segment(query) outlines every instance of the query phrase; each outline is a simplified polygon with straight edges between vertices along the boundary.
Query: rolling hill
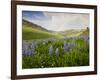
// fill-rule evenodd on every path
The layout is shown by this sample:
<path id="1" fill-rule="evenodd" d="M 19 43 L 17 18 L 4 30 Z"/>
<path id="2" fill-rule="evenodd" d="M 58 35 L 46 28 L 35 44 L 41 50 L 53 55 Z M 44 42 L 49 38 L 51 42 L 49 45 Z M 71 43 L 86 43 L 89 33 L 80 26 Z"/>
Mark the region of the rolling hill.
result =
<path id="1" fill-rule="evenodd" d="M 32 23 L 28 21 L 23 19 L 22 22 L 22 39 L 25 40 L 40 39 L 54 38 L 58 38 L 71 37 L 88 37 L 89 35 L 89 30 L 85 29 L 81 29 L 77 30 L 73 29 L 62 31 L 57 32 L 55 31 L 50 31 L 46 29 L 41 26 L 34 23 Z"/>
<path id="2" fill-rule="evenodd" d="M 25 20 L 22 20 L 22 39 L 25 40 L 39 39 L 53 38 L 60 38 L 65 37 L 59 34 L 55 34 L 50 32 L 42 27 L 38 25 Z"/>
<path id="3" fill-rule="evenodd" d="M 72 29 L 68 30 L 67 30 L 59 32 L 61 34 L 65 37 L 75 37 L 76 36 L 77 37 L 78 36 L 86 30 L 84 29 L 80 29 L 78 30 Z"/>
<path id="4" fill-rule="evenodd" d="M 47 31 L 48 33 L 48 30 L 36 24 L 23 19 L 22 22 L 23 25 L 29 27 L 41 30 L 43 31 Z"/>

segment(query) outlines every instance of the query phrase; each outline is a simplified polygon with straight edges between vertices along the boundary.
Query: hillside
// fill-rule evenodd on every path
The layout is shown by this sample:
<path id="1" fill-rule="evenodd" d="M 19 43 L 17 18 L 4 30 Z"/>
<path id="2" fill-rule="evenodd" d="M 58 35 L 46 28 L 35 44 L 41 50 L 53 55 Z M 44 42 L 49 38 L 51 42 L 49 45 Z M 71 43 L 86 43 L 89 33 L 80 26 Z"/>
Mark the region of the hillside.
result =
<path id="1" fill-rule="evenodd" d="M 22 20 L 22 36 L 23 40 L 27 40 L 38 39 L 42 39 L 53 38 L 57 38 L 72 37 L 79 37 L 77 36 L 82 37 L 88 37 L 89 35 L 89 30 L 85 29 L 81 29 L 77 30 L 73 29 L 62 31 L 57 32 L 55 31 L 50 31 L 46 29 L 41 26 L 34 23 L 28 22 L 30 21 Z"/>
<path id="2" fill-rule="evenodd" d="M 89 30 L 85 29 L 87 30 L 85 30 L 78 36 L 83 37 L 88 37 L 89 35 Z"/>
<path id="3" fill-rule="evenodd" d="M 50 33 L 49 31 L 36 24 L 28 22 L 29 21 L 23 20 L 22 25 L 22 39 L 25 40 L 39 39 L 53 38 L 62 38 L 63 36 L 59 34 Z"/>
<path id="4" fill-rule="evenodd" d="M 22 22 L 23 25 L 26 26 L 30 27 L 41 30 L 49 32 L 48 31 L 48 30 L 44 28 L 39 25 L 36 24 L 23 19 Z"/>
<path id="5" fill-rule="evenodd" d="M 73 37 L 78 36 L 85 30 L 83 29 L 76 30 L 74 29 L 69 29 L 71 30 L 67 30 L 59 32 L 61 34 L 65 37 Z"/>

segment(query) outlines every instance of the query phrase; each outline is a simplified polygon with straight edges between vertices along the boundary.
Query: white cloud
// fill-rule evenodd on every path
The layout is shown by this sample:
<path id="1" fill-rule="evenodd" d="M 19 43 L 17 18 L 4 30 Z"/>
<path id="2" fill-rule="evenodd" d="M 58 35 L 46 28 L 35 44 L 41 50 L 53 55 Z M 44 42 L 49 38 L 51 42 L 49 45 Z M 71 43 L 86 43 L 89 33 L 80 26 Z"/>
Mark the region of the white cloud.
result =
<path id="1" fill-rule="evenodd" d="M 34 22 L 39 25 L 40 25 L 45 28 L 49 30 L 59 31 L 63 31 L 69 29 L 82 29 L 88 27 L 89 27 L 89 14 L 78 14 L 74 13 L 76 14 L 72 13 L 61 13 L 47 12 L 43 12 L 44 16 L 48 18 L 45 18 L 41 20 L 34 20 L 33 18 L 33 22 Z"/>

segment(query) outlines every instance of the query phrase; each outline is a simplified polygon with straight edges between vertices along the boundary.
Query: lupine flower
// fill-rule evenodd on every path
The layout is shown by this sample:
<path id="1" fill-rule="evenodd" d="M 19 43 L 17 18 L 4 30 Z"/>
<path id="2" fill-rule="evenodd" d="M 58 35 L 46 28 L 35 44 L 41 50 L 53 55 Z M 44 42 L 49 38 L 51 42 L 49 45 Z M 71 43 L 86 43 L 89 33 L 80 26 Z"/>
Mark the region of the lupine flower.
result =
<path id="1" fill-rule="evenodd" d="M 49 51 L 50 57 L 52 55 L 53 51 L 53 47 L 51 46 L 50 45 Z"/>
<path id="2" fill-rule="evenodd" d="M 74 44 L 73 42 L 71 48 L 73 49 L 74 48 Z"/>
<path id="3" fill-rule="evenodd" d="M 35 50 L 35 44 L 31 43 L 30 42 L 28 50 L 29 48 L 33 54 Z"/>
<path id="4" fill-rule="evenodd" d="M 64 51 L 68 50 L 67 49 L 67 46 L 65 40 L 64 42 Z"/>
<path id="5" fill-rule="evenodd" d="M 24 56 L 28 56 L 32 55 L 33 50 L 32 52 L 32 50 L 27 48 L 23 48 L 22 51 L 22 55 Z"/>
<path id="6" fill-rule="evenodd" d="M 28 56 L 31 56 L 32 54 L 32 50 L 30 49 L 28 49 Z"/>
<path id="7" fill-rule="evenodd" d="M 27 48 L 23 48 L 22 50 L 22 54 L 25 56 L 27 56 L 28 52 Z"/>
<path id="8" fill-rule="evenodd" d="M 55 52 L 57 56 L 59 52 L 59 49 L 57 47 Z"/>

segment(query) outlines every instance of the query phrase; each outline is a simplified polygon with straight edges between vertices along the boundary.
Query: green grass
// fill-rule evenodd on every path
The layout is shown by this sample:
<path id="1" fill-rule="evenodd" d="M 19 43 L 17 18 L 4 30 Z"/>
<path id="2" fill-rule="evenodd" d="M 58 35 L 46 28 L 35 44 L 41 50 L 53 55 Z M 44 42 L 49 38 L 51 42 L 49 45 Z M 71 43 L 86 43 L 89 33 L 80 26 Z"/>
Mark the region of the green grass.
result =
<path id="1" fill-rule="evenodd" d="M 55 34 L 48 32 L 37 29 L 30 27 L 24 25 L 22 29 L 22 39 L 25 40 L 39 39 L 53 38 L 62 38 L 64 36 L 57 34 Z"/>
<path id="2" fill-rule="evenodd" d="M 23 64 L 22 65 L 23 68 L 40 68 L 55 67 L 64 67 L 79 66 L 88 66 L 89 64 L 89 44 L 87 42 L 82 39 L 78 39 L 74 40 L 73 39 L 69 39 L 67 40 L 54 40 L 52 41 L 50 40 L 44 44 L 42 43 L 44 42 L 39 42 L 37 45 L 36 49 L 35 50 L 35 54 L 30 56 L 23 56 L 22 61 Z M 74 43 L 74 48 L 69 50 L 65 52 L 63 49 L 63 45 L 64 41 L 67 43 L 65 44 L 71 43 L 69 44 Z M 50 56 L 49 51 L 49 49 L 52 44 L 53 48 L 53 52 L 52 56 Z M 59 52 L 57 56 L 55 53 L 56 48 L 57 48 L 59 48 Z"/>

